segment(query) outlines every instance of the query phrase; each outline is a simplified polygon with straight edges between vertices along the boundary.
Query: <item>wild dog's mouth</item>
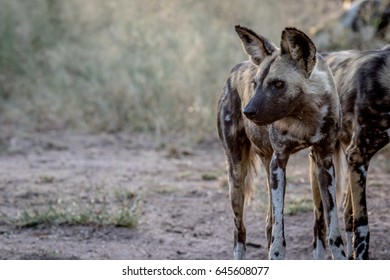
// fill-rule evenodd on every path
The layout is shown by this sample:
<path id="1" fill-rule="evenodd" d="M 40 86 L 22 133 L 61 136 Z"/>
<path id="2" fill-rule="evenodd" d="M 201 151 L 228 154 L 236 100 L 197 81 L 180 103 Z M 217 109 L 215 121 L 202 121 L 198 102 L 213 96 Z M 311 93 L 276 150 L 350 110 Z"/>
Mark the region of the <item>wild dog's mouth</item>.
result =
<path id="1" fill-rule="evenodd" d="M 269 125 L 275 122 L 276 121 L 280 120 L 282 118 L 278 118 L 278 119 L 267 121 L 251 120 L 249 120 L 255 124 L 255 125 L 260 126 L 264 126 Z"/>
<path id="2" fill-rule="evenodd" d="M 254 117 L 249 117 L 244 114 L 247 119 L 253 123 L 258 126 L 263 126 L 268 125 L 280 119 L 281 118 L 270 119 L 266 119 L 258 116 Z"/>

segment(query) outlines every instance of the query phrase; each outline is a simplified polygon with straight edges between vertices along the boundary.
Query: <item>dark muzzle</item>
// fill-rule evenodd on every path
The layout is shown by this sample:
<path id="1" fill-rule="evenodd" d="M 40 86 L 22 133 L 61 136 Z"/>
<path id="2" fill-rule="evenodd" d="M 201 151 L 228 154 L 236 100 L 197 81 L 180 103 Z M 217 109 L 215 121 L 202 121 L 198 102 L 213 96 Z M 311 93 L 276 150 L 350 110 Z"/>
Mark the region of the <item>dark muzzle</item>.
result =
<path id="1" fill-rule="evenodd" d="M 253 106 L 249 106 L 251 105 L 247 106 L 246 106 L 243 111 L 244 115 L 250 120 L 252 120 L 256 117 L 257 111 L 257 109 Z"/>

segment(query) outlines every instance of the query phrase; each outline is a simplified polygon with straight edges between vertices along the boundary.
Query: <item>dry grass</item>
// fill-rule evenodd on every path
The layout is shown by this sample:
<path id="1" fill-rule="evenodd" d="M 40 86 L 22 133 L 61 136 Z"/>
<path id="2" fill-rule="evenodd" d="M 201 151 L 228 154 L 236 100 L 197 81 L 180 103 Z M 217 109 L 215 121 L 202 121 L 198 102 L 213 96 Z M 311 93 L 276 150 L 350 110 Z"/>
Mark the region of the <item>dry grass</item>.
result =
<path id="1" fill-rule="evenodd" d="M 0 111 L 0 122 L 5 125 L 31 130 L 74 129 L 92 132 L 125 130 L 134 131 L 152 131 L 158 136 L 181 134 L 193 142 L 214 136 L 215 130 L 215 115 L 216 101 L 231 67 L 245 58 L 239 42 L 233 30 L 235 23 L 252 27 L 277 43 L 283 26 L 294 25 L 307 30 L 316 19 L 315 15 L 322 15 L 329 5 L 318 1 L 301 0 L 296 1 L 249 0 L 244 3 L 237 1 L 187 1 L 95 0 L 86 1 L 32 0 L 0 0 L 0 17 L 2 21 L 0 28 Z"/>
<path id="2" fill-rule="evenodd" d="M 45 203 L 22 208 L 16 217 L 11 217 L 4 214 L 0 214 L 0 223 L 4 223 L 23 228 L 51 225 L 80 225 L 107 226 L 126 227 L 130 228 L 136 226 L 140 202 L 138 196 L 134 193 L 126 191 L 117 192 L 110 196 L 100 191 L 95 196 L 87 200 L 75 199 L 63 201 L 62 199 L 58 198 L 54 200 L 45 201 Z"/>

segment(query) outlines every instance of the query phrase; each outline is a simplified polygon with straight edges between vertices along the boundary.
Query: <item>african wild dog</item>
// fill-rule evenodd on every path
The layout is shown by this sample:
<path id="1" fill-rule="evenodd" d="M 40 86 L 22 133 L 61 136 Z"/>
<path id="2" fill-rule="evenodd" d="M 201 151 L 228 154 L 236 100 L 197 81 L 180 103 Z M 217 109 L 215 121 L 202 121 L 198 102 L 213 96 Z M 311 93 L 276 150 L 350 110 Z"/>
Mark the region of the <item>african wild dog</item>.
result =
<path id="1" fill-rule="evenodd" d="M 235 227 L 233 256 L 237 259 L 245 259 L 246 243 L 246 231 L 243 219 L 244 201 L 248 195 L 253 174 L 252 169 L 255 159 L 260 158 L 266 170 L 269 199 L 266 230 L 270 259 L 283 259 L 285 255 L 284 217 L 283 213 L 286 179 L 286 167 L 290 154 L 310 146 L 312 188 L 315 205 L 314 246 L 314 258 L 325 258 L 325 244 L 317 237 L 326 230 L 322 217 L 325 216 L 329 232 L 328 240 L 334 259 L 345 259 L 345 253 L 337 218 L 335 172 L 332 159 L 340 126 L 340 105 L 331 71 L 323 59 L 316 51 L 315 45 L 304 33 L 294 28 L 285 28 L 281 35 L 280 49 L 265 38 L 244 27 L 236 26 L 236 30 L 250 59 L 235 66 L 231 71 L 218 104 L 218 128 L 219 136 L 224 148 L 228 164 L 228 176 Z"/>
<path id="2" fill-rule="evenodd" d="M 343 117 L 342 128 L 339 139 L 347 160 L 349 182 L 344 212 L 344 216 L 347 235 L 347 254 L 349 258 L 368 259 L 369 239 L 370 234 L 368 224 L 366 197 L 365 193 L 367 173 L 370 161 L 376 152 L 388 144 L 390 137 L 390 45 L 381 50 L 369 51 L 346 51 L 324 54 L 330 67 L 333 72 L 341 102 Z"/>

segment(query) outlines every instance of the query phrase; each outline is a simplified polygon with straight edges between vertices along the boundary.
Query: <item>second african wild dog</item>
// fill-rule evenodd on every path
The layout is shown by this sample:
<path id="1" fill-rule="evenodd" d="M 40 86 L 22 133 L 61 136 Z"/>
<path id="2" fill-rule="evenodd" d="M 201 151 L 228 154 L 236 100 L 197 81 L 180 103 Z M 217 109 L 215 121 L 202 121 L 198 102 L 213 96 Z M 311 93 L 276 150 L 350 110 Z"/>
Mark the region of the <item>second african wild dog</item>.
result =
<path id="1" fill-rule="evenodd" d="M 306 34 L 294 28 L 285 28 L 281 35 L 280 49 L 265 38 L 244 27 L 236 26 L 236 31 L 250 60 L 234 66 L 226 83 L 218 105 L 218 128 L 219 136 L 224 148 L 228 164 L 228 179 L 235 226 L 233 255 L 235 259 L 245 259 L 246 243 L 246 231 L 243 220 L 244 202 L 250 190 L 254 160 L 259 156 L 266 170 L 269 199 L 266 230 L 270 259 L 283 259 L 285 255 L 284 219 L 283 214 L 286 179 L 286 167 L 290 154 L 310 146 L 311 152 L 311 183 L 315 205 L 314 246 L 314 258 L 325 258 L 325 245 L 319 237 L 321 232 L 326 232 L 326 226 L 322 223 L 324 214 L 329 231 L 328 241 L 334 259 L 345 259 L 345 253 L 337 219 L 335 172 L 332 159 L 340 126 L 340 104 L 331 72 L 325 61 L 316 51 L 316 47 Z"/>
<path id="2" fill-rule="evenodd" d="M 369 232 L 365 191 L 368 167 L 371 159 L 378 151 L 389 143 L 390 139 L 390 45 L 381 50 L 365 51 L 345 51 L 325 54 L 326 59 L 333 72 L 341 102 L 343 115 L 342 130 L 339 139 L 347 160 L 349 182 L 348 186 L 344 212 L 344 217 L 347 234 L 347 254 L 349 258 L 364 259 L 369 259 Z"/>

